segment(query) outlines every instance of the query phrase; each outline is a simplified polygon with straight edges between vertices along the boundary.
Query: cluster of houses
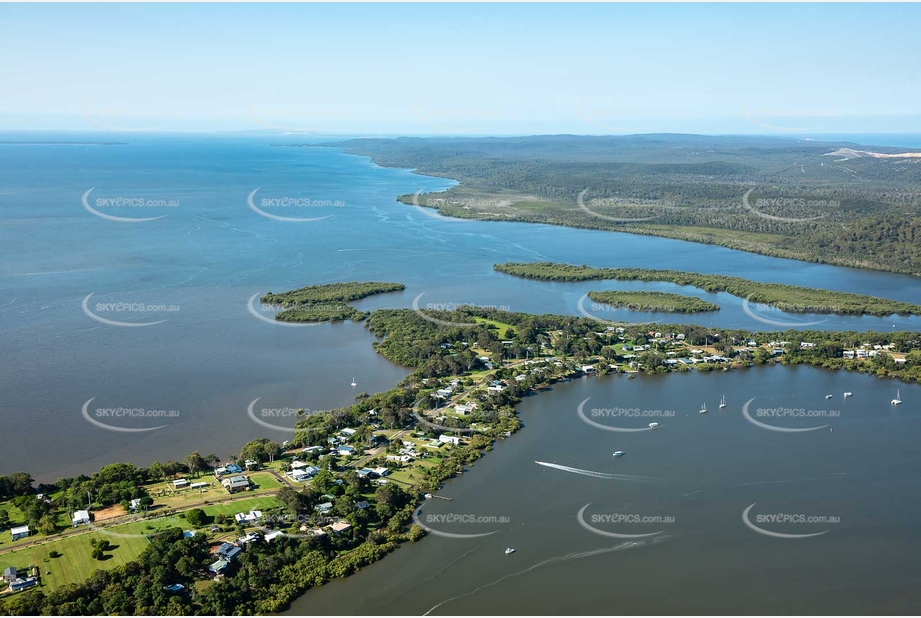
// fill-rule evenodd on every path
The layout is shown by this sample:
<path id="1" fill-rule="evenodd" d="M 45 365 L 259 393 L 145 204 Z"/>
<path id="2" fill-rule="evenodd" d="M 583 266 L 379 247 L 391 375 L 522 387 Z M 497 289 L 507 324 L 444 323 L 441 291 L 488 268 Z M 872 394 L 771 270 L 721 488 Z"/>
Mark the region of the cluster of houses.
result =
<path id="1" fill-rule="evenodd" d="M 19 577 L 17 568 L 11 566 L 3 570 L 3 581 L 8 584 L 8 592 L 15 592 L 27 589 L 39 584 L 38 577 L 32 576 L 21 578 Z"/>
<path id="2" fill-rule="evenodd" d="M 864 359 L 875 358 L 880 352 L 891 352 L 895 346 L 892 344 L 879 345 L 863 344 L 859 347 L 851 350 L 844 350 L 842 354 L 843 358 L 848 359 Z M 903 357 L 893 359 L 896 364 L 905 364 L 907 360 Z"/>
<path id="3" fill-rule="evenodd" d="M 284 474 L 291 480 L 295 482 L 305 482 L 315 476 L 321 469 L 301 461 L 295 460 L 290 465 L 290 470 Z"/>
<path id="4" fill-rule="evenodd" d="M 433 395 L 434 398 L 439 399 L 446 399 L 452 396 L 455 390 L 459 387 L 460 383 L 460 379 L 453 379 L 448 386 L 436 390 L 436 391 Z"/>

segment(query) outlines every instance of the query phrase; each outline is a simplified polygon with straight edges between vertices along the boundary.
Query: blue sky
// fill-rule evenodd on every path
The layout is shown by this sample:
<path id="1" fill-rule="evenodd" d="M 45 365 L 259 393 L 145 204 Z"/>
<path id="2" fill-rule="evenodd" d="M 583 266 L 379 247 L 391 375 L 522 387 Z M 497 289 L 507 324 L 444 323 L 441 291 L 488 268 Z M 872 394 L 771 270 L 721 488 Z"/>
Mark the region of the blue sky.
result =
<path id="1" fill-rule="evenodd" d="M 4 5 L 0 14 L 0 129 L 280 130 L 327 133 L 426 134 L 619 133 L 662 131 L 718 133 L 921 133 L 921 67 L 916 48 L 921 25 L 921 6 L 900 4 L 599 5 L 449 4 L 116 5 Z"/>

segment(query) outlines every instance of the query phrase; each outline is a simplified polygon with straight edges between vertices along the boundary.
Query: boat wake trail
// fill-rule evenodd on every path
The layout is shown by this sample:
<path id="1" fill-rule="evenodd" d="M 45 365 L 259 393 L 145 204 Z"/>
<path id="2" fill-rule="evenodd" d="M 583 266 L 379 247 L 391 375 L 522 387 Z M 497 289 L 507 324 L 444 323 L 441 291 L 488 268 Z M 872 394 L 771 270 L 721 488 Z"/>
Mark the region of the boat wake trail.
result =
<path id="1" fill-rule="evenodd" d="M 634 475 L 608 473 L 582 469 L 549 462 L 535 461 L 536 464 L 547 467 L 571 473 L 609 480 L 618 480 L 642 482 L 654 481 L 654 478 Z"/>
<path id="2" fill-rule="evenodd" d="M 496 585 L 510 578 L 525 574 L 546 565 L 595 556 L 650 545 L 664 541 L 671 537 L 667 535 L 641 541 L 631 541 L 622 543 L 615 546 L 580 552 L 575 552 L 560 556 L 549 558 L 539 562 L 525 569 L 505 575 L 489 583 L 481 585 L 470 591 L 447 599 L 437 604 L 422 615 L 427 616 L 440 607 L 456 600 L 470 596 L 482 590 Z"/>

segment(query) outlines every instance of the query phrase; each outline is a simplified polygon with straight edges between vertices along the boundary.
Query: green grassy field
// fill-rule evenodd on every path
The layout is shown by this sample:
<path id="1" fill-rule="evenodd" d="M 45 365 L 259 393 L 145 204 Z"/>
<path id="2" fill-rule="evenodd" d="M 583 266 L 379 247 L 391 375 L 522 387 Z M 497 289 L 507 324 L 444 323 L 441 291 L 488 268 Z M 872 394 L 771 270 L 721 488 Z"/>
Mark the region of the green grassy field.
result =
<path id="1" fill-rule="evenodd" d="M 64 585 L 84 581 L 96 570 L 102 569 L 107 570 L 129 562 L 138 556 L 149 543 L 143 536 L 118 537 L 100 532 L 87 532 L 87 533 L 17 550 L 0 556 L 0 570 L 13 565 L 21 570 L 36 564 L 40 569 L 44 589 L 52 590 Z M 91 558 L 91 538 L 108 540 L 114 549 L 106 553 L 107 559 L 99 561 Z M 57 558 L 49 558 L 48 553 L 53 550 L 57 551 L 63 555 Z M 143 524 L 133 524 L 140 528 Z"/>
<path id="2" fill-rule="evenodd" d="M 0 556 L 0 570 L 13 565 L 21 570 L 35 564 L 40 567 L 44 589 L 52 590 L 66 584 L 82 582 L 98 569 L 110 569 L 135 559 L 148 544 L 146 536 L 168 527 L 191 528 L 182 516 L 176 515 L 128 523 L 47 542 L 39 545 L 22 548 Z M 273 496 L 263 496 L 236 500 L 230 503 L 210 505 L 202 508 L 206 514 L 213 517 L 221 514 L 230 515 L 251 510 L 265 510 L 281 505 Z M 113 549 L 107 553 L 107 560 L 98 561 L 91 558 L 92 547 L 89 541 L 93 538 L 108 540 Z M 63 554 L 57 558 L 49 558 L 49 553 L 53 550 Z M 277 481 L 269 475 L 265 474 L 278 487 Z"/>

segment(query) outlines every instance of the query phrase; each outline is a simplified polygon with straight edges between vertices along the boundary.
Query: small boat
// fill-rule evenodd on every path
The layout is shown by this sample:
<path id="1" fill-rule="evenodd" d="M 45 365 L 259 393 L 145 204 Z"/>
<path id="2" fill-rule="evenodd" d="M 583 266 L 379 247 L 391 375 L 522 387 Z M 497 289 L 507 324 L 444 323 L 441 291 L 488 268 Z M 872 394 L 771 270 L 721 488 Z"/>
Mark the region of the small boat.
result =
<path id="1" fill-rule="evenodd" d="M 701 408 L 699 412 L 700 414 L 704 414 L 707 413 L 708 409 L 707 411 L 706 403 L 704 403 Z"/>
<path id="2" fill-rule="evenodd" d="M 852 397 L 853 395 L 853 393 L 851 392 L 844 392 L 844 396 L 845 398 Z"/>
<path id="3" fill-rule="evenodd" d="M 900 398 L 900 393 L 898 389 L 897 391 L 897 397 L 890 401 L 892 405 L 898 405 L 902 403 L 902 401 Z"/>
<path id="4" fill-rule="evenodd" d="M 508 548 L 505 550 L 505 554 L 511 554 L 515 552 L 516 550 L 513 548 Z"/>
<path id="5" fill-rule="evenodd" d="M 829 399 L 833 397 L 833 395 L 831 394 L 827 394 L 825 397 L 825 399 Z"/>
<path id="6" fill-rule="evenodd" d="M 651 429 L 654 429 L 659 427 L 659 423 L 657 422 L 652 422 L 647 426 Z"/>
<path id="7" fill-rule="evenodd" d="M 625 452 L 621 450 L 617 450 L 619 451 L 615 451 L 613 454 L 614 457 L 621 457 L 625 455 Z"/>
<path id="8" fill-rule="evenodd" d="M 352 379 L 351 386 L 353 387 L 357 386 L 357 381 L 356 383 L 354 376 Z"/>
<path id="9" fill-rule="evenodd" d="M 727 405 L 725 395 L 723 395 L 720 402 L 719 407 L 721 409 L 726 407 Z"/>

